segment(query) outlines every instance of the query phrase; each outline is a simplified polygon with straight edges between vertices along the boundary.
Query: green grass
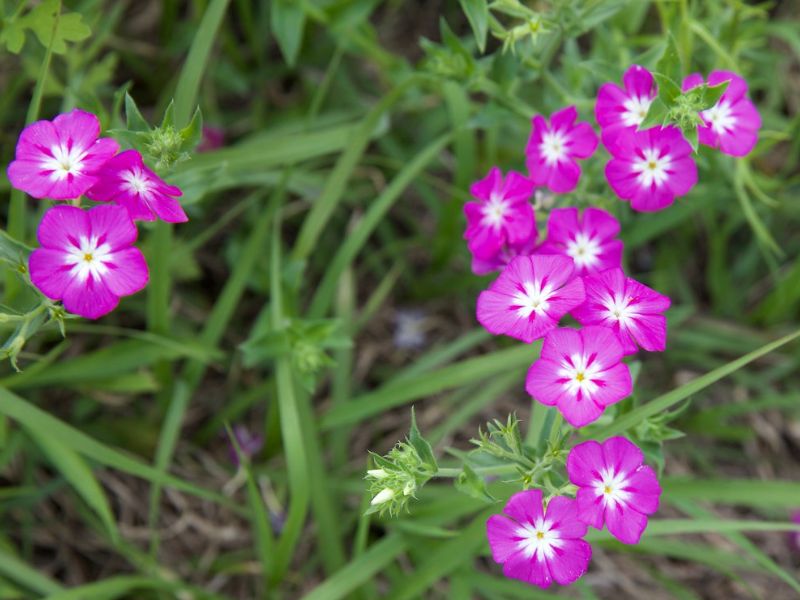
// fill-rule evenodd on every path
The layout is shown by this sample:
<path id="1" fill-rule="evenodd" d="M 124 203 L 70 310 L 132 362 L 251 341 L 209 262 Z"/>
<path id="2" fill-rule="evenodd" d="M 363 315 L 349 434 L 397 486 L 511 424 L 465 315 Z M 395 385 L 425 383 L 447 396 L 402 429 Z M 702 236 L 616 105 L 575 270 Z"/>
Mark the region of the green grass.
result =
<path id="1" fill-rule="evenodd" d="M 441 3 L 388 0 L 205 0 L 121 3 L 98 0 L 54 2 L 55 18 L 44 28 L 26 28 L 19 55 L 5 45 L 36 3 L 0 1 L 2 159 L 7 165 L 23 125 L 77 106 L 98 113 L 106 129 L 123 129 L 126 90 L 152 125 L 171 103 L 176 127 L 186 126 L 199 105 L 205 124 L 224 128 L 225 145 L 173 165 L 162 176 L 182 189 L 188 224 L 142 224 L 139 237 L 151 270 L 150 287 L 98 322 L 67 320 L 65 339 L 52 322 L 27 332 L 18 372 L 0 365 L 0 598 L 161 599 L 176 598 L 542 598 L 556 595 L 505 579 L 489 557 L 484 520 L 502 507 L 461 493 L 452 485 L 479 425 L 516 413 L 526 442 L 540 451 L 567 431 L 552 409 L 530 403 L 522 382 L 540 348 L 493 338 L 474 321 L 475 296 L 492 281 L 471 274 L 461 211 L 471 184 L 493 166 L 524 171 L 523 151 L 534 112 L 548 114 L 570 102 L 591 122 L 596 89 L 636 62 L 653 68 L 672 35 L 684 73 L 727 67 L 744 75 L 764 120 L 759 146 L 740 161 L 700 150 L 698 187 L 665 212 L 640 215 L 615 198 L 603 180 L 604 150 L 587 161 L 578 191 L 556 202 L 608 209 L 622 222 L 626 271 L 673 299 L 666 353 L 639 357 L 635 395 L 567 442 L 624 434 L 645 441 L 648 460 L 662 467 L 663 504 L 639 546 L 622 546 L 602 531 L 589 536 L 610 564 L 633 570 L 629 578 L 675 598 L 698 598 L 724 588 L 737 597 L 760 597 L 764 580 L 776 598 L 800 591 L 791 554 L 780 552 L 800 497 L 789 439 L 800 415 L 795 374 L 800 360 L 799 133 L 796 97 L 800 27 L 788 4 L 772 7 L 721 0 L 573 0 L 545 3 L 540 32 L 481 0 Z M 411 406 L 440 463 L 440 474 L 419 491 L 408 515 L 366 517 L 368 449 L 382 455 L 408 432 Z M 47 201 L 29 199 L 1 177 L 5 231 L 29 245 Z M 5 277 L 2 327 L 9 344 L 38 300 L 10 266 Z M 397 313 L 410 308 L 426 313 L 426 342 L 420 350 L 396 348 L 393 338 Z M 237 470 L 228 459 L 230 431 L 239 423 L 264 437 L 264 448 Z M 518 489 L 506 480 L 513 468 L 474 465 L 500 500 Z M 600 598 L 629 592 L 591 576 L 573 590 L 575 597 Z M 25 248 L 5 240 L 0 255 L 9 267 Z M 499 36 L 513 30 L 520 39 L 505 53 Z M 74 12 L 93 30 L 82 40 Z M 54 40 L 67 36 L 66 54 Z"/>

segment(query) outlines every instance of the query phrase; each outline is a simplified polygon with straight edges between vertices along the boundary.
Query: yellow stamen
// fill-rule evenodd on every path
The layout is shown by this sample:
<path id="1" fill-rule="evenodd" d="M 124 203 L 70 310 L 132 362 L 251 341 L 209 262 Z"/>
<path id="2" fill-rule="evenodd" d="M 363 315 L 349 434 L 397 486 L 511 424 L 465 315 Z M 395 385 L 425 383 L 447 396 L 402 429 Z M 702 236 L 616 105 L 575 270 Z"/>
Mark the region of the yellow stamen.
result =
<path id="1" fill-rule="evenodd" d="M 93 255 L 90 253 L 85 253 L 84 256 L 84 260 L 87 262 L 91 262 L 93 259 Z"/>

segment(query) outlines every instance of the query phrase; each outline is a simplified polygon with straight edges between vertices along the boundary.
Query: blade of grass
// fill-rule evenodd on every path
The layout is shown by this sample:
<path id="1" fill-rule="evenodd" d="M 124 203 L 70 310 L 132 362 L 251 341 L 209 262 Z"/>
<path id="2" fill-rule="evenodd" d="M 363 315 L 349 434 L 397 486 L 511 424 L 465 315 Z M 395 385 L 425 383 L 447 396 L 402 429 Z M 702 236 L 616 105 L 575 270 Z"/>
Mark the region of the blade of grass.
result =
<path id="1" fill-rule="evenodd" d="M 24 588 L 47 597 L 62 591 L 62 587 L 56 582 L 41 573 L 37 569 L 32 567 L 17 557 L 9 553 L 7 549 L 0 547 L 0 575 Z"/>
<path id="2" fill-rule="evenodd" d="M 756 507 L 769 507 L 796 508 L 800 496 L 800 483 L 792 481 L 766 481 L 735 479 L 705 479 L 701 480 L 669 477 L 662 481 L 664 493 L 663 498 L 666 502 L 691 500 Z"/>
<path id="3" fill-rule="evenodd" d="M 391 408 L 449 389 L 467 385 L 529 365 L 538 357 L 539 344 L 533 344 L 497 351 L 485 356 L 469 359 L 422 375 L 410 381 L 404 378 L 399 382 L 390 382 L 377 390 L 355 398 L 346 404 L 334 407 L 321 417 L 320 427 L 325 430 L 357 423 Z"/>
<path id="4" fill-rule="evenodd" d="M 323 189 L 303 223 L 292 253 L 292 259 L 297 261 L 306 259 L 316 244 L 319 236 L 344 195 L 347 183 L 366 149 L 370 139 L 383 114 L 397 102 L 407 90 L 419 82 L 419 77 L 410 76 L 384 96 L 370 111 L 364 118 L 348 142 L 344 152 L 340 156 Z"/>
<path id="5" fill-rule="evenodd" d="M 758 349 L 699 377 L 621 416 L 609 425 L 591 432 L 593 438 L 601 440 L 623 432 L 637 425 L 644 420 L 669 408 L 756 360 L 792 341 L 800 336 L 800 330 L 765 345 Z"/>
<path id="6" fill-rule="evenodd" d="M 342 272 L 346 269 L 359 253 L 381 220 L 407 187 L 412 184 L 419 174 L 424 169 L 437 157 L 451 140 L 451 133 L 440 137 L 426 147 L 393 178 L 391 182 L 371 204 L 364 217 L 352 233 L 348 235 L 331 262 L 327 265 L 323 279 L 314 295 L 309 310 L 309 318 L 320 318 L 326 314 L 333 300 L 336 287 Z"/>

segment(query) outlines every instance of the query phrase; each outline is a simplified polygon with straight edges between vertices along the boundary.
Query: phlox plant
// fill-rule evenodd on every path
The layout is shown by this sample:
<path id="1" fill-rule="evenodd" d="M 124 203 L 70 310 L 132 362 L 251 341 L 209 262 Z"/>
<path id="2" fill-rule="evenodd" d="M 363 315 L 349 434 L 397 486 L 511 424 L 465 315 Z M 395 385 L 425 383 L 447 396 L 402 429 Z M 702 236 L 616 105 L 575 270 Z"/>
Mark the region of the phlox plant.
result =
<path id="1" fill-rule="evenodd" d="M 557 411 L 549 413 L 552 434 L 547 448 L 538 450 L 522 443 L 516 417 L 510 415 L 506 424 L 495 422 L 473 442 L 478 447 L 465 458 L 459 486 L 470 494 L 491 498 L 486 481 L 473 468 L 481 456 L 494 458 L 485 472 L 516 471 L 515 489 L 501 511 L 486 521 L 487 542 L 504 575 L 544 588 L 575 583 L 589 568 L 593 549 L 585 538 L 588 528 L 604 529 L 623 544 L 638 544 L 651 516 L 658 511 L 661 491 L 657 475 L 635 442 L 621 435 L 578 443 L 573 431 L 592 437 L 591 425 L 634 391 L 630 357 L 640 352 L 668 352 L 667 316 L 671 298 L 627 276 L 622 268 L 623 250 L 618 219 L 601 208 L 569 205 L 582 174 L 581 161 L 603 160 L 597 149 L 600 141 L 609 155 L 603 172 L 609 189 L 635 212 L 666 211 L 697 184 L 699 175 L 695 157 L 699 143 L 740 158 L 754 147 L 761 121 L 757 110 L 747 95 L 747 83 L 735 72 L 713 71 L 706 82 L 699 74 L 685 77 L 680 96 L 665 98 L 652 71 L 634 63 L 621 76 L 622 86 L 610 81 L 599 88 L 593 116 L 600 131 L 579 116 L 576 106 L 567 106 L 548 116 L 534 115 L 524 155 L 528 173 L 504 172 L 496 165 L 470 188 L 472 199 L 463 206 L 467 224 L 464 234 L 475 275 L 497 272 L 493 281 L 476 299 L 476 319 L 491 335 L 511 337 L 529 345 L 541 340 L 539 358 L 532 363 L 523 386 L 534 402 Z M 410 507 L 410 499 L 436 472 L 436 463 L 414 423 L 410 438 L 383 457 L 372 457 L 379 467 L 366 472 L 372 496 L 370 512 L 396 514 Z M 557 195 L 555 208 L 534 210 L 531 200 L 539 187 Z M 679 107 L 656 123 L 653 117 L 655 101 Z M 671 70 L 669 47 L 658 67 L 660 75 Z M 539 239 L 537 220 L 546 218 L 545 239 Z M 677 87 L 676 82 L 666 77 L 664 87 Z M 424 459 L 415 448 L 425 446 Z"/>

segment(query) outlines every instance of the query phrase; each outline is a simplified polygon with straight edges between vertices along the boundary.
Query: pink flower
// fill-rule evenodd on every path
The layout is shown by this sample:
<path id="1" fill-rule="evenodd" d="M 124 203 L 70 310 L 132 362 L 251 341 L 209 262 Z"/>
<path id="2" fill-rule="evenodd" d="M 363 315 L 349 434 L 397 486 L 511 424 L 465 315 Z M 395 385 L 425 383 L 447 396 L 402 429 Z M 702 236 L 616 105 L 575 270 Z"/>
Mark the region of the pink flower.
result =
<path id="1" fill-rule="evenodd" d="M 542 507 L 542 491 L 537 489 L 515 493 L 504 507 L 504 514 L 491 516 L 487 521 L 487 535 L 493 558 L 498 564 L 502 564 L 504 576 L 546 588 L 554 581 L 562 585 L 568 585 L 580 578 L 586 571 L 592 555 L 591 547 L 582 537 L 587 533 L 587 526 L 577 518 L 577 504 L 574 499 L 558 496 L 551 499 L 545 512 Z"/>
<path id="2" fill-rule="evenodd" d="M 623 348 L 617 336 L 611 328 L 591 326 L 578 330 L 563 328 L 551 331 L 545 338 L 540 357 L 529 369 L 526 382 L 526 391 L 540 403 L 550 406 L 556 406 L 573 427 L 582 427 L 596 420 L 606 407 L 627 397 L 632 392 L 632 382 L 628 366 L 622 362 Z"/>
<path id="3" fill-rule="evenodd" d="M 662 128 L 655 127 L 644 131 L 621 130 L 616 137 L 613 145 L 609 150 L 614 158 L 606 164 L 605 174 L 610 186 L 620 198 L 631 201 L 632 209 L 645 212 L 658 211 L 672 204 L 675 198 L 686 194 L 697 183 L 697 168 L 690 155 L 692 151 L 690 144 L 684 139 L 679 129 L 673 126 Z"/>
<path id="4" fill-rule="evenodd" d="M 126 150 L 110 159 L 97 173 L 98 181 L 86 194 L 91 199 L 96 201 L 113 202 L 127 208 L 133 220 L 153 221 L 157 217 L 168 222 L 186 222 L 188 218 L 175 197 L 183 194 L 178 187 L 167 185 L 152 171 L 144 165 L 142 157 L 137 150 Z"/>
<path id="5" fill-rule="evenodd" d="M 585 302 L 570 313 L 583 325 L 600 325 L 612 328 L 618 335 L 626 355 L 635 353 L 638 346 L 648 351 L 664 351 L 666 346 L 667 324 L 664 314 L 671 304 L 669 297 L 660 294 L 648 287 L 626 276 L 620 268 L 607 270 L 597 275 L 585 277 L 584 282 L 586 298 Z"/>
<path id="6" fill-rule="evenodd" d="M 599 272 L 609 268 L 621 266 L 623 243 L 616 238 L 620 230 L 619 222 L 607 212 L 593 207 L 586 208 L 580 216 L 577 207 L 552 209 L 547 224 L 547 240 L 536 252 L 543 254 L 560 254 L 572 258 L 575 264 L 576 276 Z"/>
<path id="7" fill-rule="evenodd" d="M 584 522 L 600 530 L 605 522 L 612 536 L 627 544 L 637 544 L 647 525 L 647 516 L 655 513 L 658 509 L 661 490 L 654 471 L 648 466 L 643 465 L 644 459 L 641 450 L 626 438 L 613 436 L 601 444 L 595 441 L 588 441 L 575 446 L 569 453 L 566 466 L 570 481 L 579 488 L 577 494 L 578 517 Z"/>
<path id="8" fill-rule="evenodd" d="M 529 343 L 541 337 L 557 326 L 559 319 L 584 301 L 583 285 L 580 279 L 572 279 L 574 267 L 571 259 L 560 256 L 521 256 L 514 258 L 487 290 L 481 292 L 477 304 L 477 320 L 493 335 L 505 334 Z"/>
<path id="9" fill-rule="evenodd" d="M 490 259 L 498 255 L 505 246 L 518 249 L 530 243 L 537 235 L 533 208 L 529 201 L 535 187 L 530 180 L 518 173 L 512 171 L 504 178 L 499 168 L 493 167 L 485 178 L 471 185 L 470 193 L 479 201 L 465 203 L 464 210 L 468 224 L 464 237 L 468 242 L 469 249 L 475 257 L 484 260 Z"/>
<path id="10" fill-rule="evenodd" d="M 56 200 L 69 200 L 81 197 L 96 181 L 96 173 L 101 166 L 118 151 L 119 147 L 115 140 L 108 138 L 98 139 L 100 132 L 100 123 L 95 115 L 74 108 L 70 113 L 58 115 L 53 121 L 41 120 L 26 127 L 20 135 L 16 148 L 15 160 L 8 166 L 7 174 L 12 186 L 36 198 L 50 198 Z"/>
<path id="11" fill-rule="evenodd" d="M 558 193 L 569 193 L 577 186 L 581 171 L 576 159 L 586 159 L 594 153 L 598 143 L 597 136 L 588 122 L 575 123 L 577 116 L 577 110 L 573 105 L 552 114 L 549 125 L 542 116 L 538 115 L 533 118 L 533 127 L 526 149 L 526 164 L 534 184 L 538 186 L 546 186 L 552 191 Z"/>
<path id="12" fill-rule="evenodd" d="M 748 86 L 744 79 L 730 71 L 712 71 L 708 78 L 709 85 L 716 85 L 728 81 L 728 86 L 716 105 L 699 113 L 706 125 L 698 127 L 698 138 L 701 143 L 719 149 L 723 153 L 739 157 L 747 155 L 756 145 L 758 138 L 758 131 L 761 126 L 761 118 L 755 106 L 747 97 Z M 684 79 L 682 88 L 687 91 L 703 83 L 702 75 L 695 73 Z"/>
<path id="13" fill-rule="evenodd" d="M 148 269 L 141 251 L 133 246 L 137 236 L 137 230 L 128 213 L 122 206 L 97 206 L 87 211 L 73 206 L 56 206 L 46 211 L 38 228 L 37 237 L 41 246 L 30 254 L 29 267 L 31 280 L 44 295 L 53 300 L 62 300 L 67 311 L 94 320 L 116 308 L 121 296 L 131 295 L 144 288 L 148 281 Z"/>
<path id="14" fill-rule="evenodd" d="M 631 65 L 623 76 L 624 89 L 613 83 L 609 82 L 602 85 L 599 90 L 595 107 L 595 113 L 597 121 L 601 128 L 601 136 L 604 144 L 608 147 L 612 145 L 616 137 L 621 130 L 634 130 L 642 123 L 648 112 L 651 104 L 657 93 L 657 87 L 651 73 L 646 69 L 638 65 Z"/>
<path id="15" fill-rule="evenodd" d="M 222 127 L 212 126 L 203 126 L 201 140 L 196 149 L 197 152 L 206 152 L 215 150 L 223 147 L 225 140 L 225 131 Z"/>

